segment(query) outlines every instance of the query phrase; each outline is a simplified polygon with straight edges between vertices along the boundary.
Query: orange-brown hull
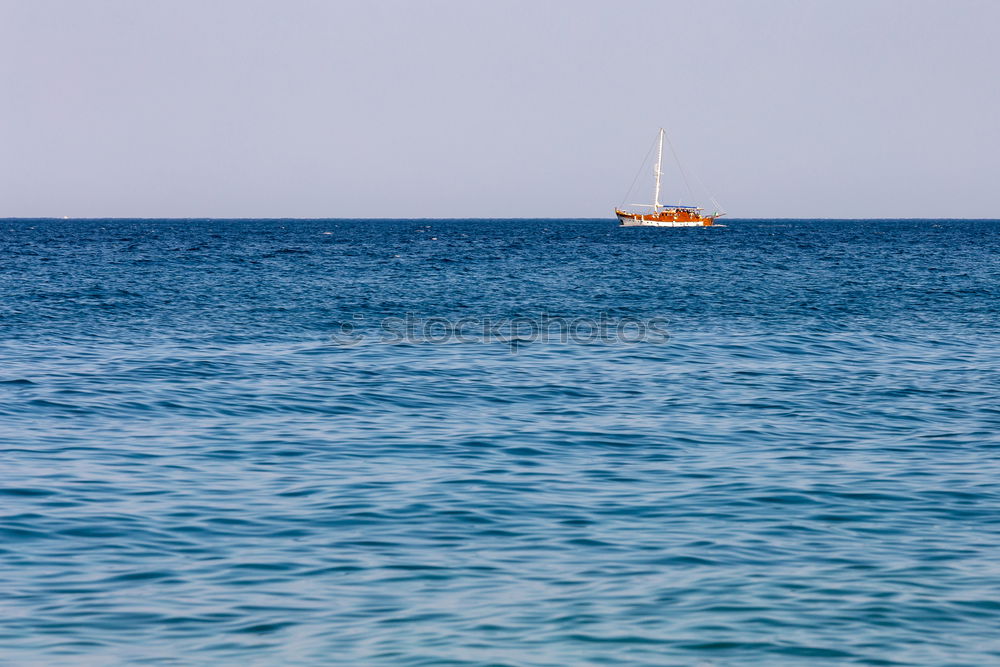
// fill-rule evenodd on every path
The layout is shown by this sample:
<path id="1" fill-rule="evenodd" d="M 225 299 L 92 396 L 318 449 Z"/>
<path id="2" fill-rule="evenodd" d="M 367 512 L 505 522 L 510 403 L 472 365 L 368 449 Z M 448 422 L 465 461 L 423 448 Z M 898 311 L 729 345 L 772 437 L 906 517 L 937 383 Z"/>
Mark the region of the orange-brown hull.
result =
<path id="1" fill-rule="evenodd" d="M 704 216 L 692 209 L 668 209 L 651 214 L 632 213 L 616 209 L 616 213 L 622 226 L 651 226 L 674 227 L 691 227 L 710 226 L 714 224 L 715 216 Z"/>

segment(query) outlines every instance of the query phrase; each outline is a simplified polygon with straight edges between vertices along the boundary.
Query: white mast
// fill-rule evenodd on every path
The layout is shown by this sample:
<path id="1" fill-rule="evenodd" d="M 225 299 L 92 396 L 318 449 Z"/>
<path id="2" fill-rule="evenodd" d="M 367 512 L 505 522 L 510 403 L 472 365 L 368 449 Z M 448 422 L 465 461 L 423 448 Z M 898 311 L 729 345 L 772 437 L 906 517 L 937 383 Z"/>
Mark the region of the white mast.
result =
<path id="1" fill-rule="evenodd" d="M 655 168 L 655 182 L 654 205 L 654 213 L 656 213 L 661 206 L 659 199 L 661 187 L 660 179 L 662 174 L 661 170 L 662 160 L 662 153 L 664 133 L 664 128 L 659 128 L 658 145 L 658 156 Z"/>

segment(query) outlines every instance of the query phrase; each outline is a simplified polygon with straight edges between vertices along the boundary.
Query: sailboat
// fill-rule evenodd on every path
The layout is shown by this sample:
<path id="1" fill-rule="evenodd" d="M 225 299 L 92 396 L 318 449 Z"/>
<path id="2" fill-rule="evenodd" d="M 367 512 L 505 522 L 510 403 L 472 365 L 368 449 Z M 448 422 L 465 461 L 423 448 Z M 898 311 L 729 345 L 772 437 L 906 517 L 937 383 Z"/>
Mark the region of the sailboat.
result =
<path id="1" fill-rule="evenodd" d="M 654 169 L 655 183 L 653 204 L 633 204 L 632 206 L 651 209 L 651 213 L 628 211 L 616 208 L 615 212 L 622 226 L 679 227 L 702 227 L 714 225 L 716 219 L 725 214 L 718 211 L 709 215 L 704 215 L 701 207 L 689 205 L 664 205 L 660 203 L 662 167 L 662 156 L 665 131 L 661 127 L 658 134 L 657 149 L 657 158 Z"/>

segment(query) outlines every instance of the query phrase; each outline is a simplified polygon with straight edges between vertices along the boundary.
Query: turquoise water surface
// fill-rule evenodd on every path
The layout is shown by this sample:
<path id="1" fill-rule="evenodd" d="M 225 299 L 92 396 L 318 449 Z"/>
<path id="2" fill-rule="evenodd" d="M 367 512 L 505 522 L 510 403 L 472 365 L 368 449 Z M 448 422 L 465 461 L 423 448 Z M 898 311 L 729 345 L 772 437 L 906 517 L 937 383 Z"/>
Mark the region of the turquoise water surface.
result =
<path id="1" fill-rule="evenodd" d="M 682 665 L 1000 665 L 1000 221 L 732 221 L 718 229 L 620 229 L 608 220 L 0 220 L 0 664 Z M 540 336 L 539 322 L 573 328 L 569 337 Z"/>

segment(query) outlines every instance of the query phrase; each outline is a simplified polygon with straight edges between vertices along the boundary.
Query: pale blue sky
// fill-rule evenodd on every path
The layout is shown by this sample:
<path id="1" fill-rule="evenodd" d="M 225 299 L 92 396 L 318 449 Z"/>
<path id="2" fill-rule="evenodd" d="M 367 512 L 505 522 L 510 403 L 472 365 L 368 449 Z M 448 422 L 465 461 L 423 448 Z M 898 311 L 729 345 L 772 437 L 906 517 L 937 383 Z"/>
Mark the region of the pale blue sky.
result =
<path id="1" fill-rule="evenodd" d="M 688 169 L 700 176 L 733 217 L 1000 217 L 1000 3 L 989 0 L 530 1 L 138 0 L 0 0 L 0 216 L 295 217 L 612 217 L 660 124 L 667 127 Z M 678 181 L 668 173 L 667 192 L 678 195 Z"/>

